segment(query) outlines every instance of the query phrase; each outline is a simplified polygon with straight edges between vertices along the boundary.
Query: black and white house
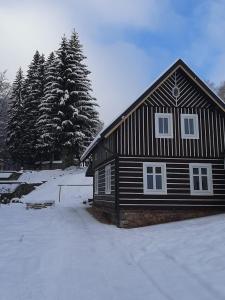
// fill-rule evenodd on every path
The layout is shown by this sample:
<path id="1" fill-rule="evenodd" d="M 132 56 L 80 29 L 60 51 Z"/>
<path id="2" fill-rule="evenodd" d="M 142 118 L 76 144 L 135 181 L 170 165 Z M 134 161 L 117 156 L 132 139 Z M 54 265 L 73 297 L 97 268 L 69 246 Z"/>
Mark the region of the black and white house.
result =
<path id="1" fill-rule="evenodd" d="M 83 161 L 90 157 L 91 163 L 88 168 L 87 176 L 94 176 L 94 189 L 93 204 L 96 209 L 112 217 L 113 222 L 120 226 L 136 226 L 205 215 L 223 211 L 225 207 L 225 169 L 224 165 L 225 145 L 225 104 L 182 60 L 178 60 L 159 78 L 128 108 L 109 126 L 103 130 L 86 150 L 82 157 Z"/>

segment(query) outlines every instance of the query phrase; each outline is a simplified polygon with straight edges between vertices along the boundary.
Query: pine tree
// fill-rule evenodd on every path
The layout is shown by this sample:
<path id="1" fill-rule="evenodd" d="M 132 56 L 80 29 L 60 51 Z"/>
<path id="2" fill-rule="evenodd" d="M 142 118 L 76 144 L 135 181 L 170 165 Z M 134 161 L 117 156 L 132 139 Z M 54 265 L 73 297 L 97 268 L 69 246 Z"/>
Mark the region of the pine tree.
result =
<path id="1" fill-rule="evenodd" d="M 37 122 L 38 135 L 38 142 L 37 146 L 38 150 L 41 155 L 42 159 L 49 159 L 52 161 L 55 153 L 60 150 L 59 147 L 58 136 L 56 132 L 58 118 L 57 117 L 58 108 L 57 93 L 56 93 L 58 85 L 58 80 L 56 63 L 55 54 L 52 52 L 49 56 L 46 62 L 45 69 L 46 69 L 44 90 L 44 94 L 40 104 L 39 109 L 40 116 Z"/>
<path id="2" fill-rule="evenodd" d="M 8 149 L 14 161 L 23 165 L 23 159 L 24 161 L 23 152 L 23 135 L 24 133 L 22 124 L 24 119 L 24 109 L 23 105 L 24 105 L 23 101 L 24 91 L 24 79 L 23 72 L 20 67 L 17 73 L 15 80 L 12 86 L 11 103 L 9 113 L 9 117 L 7 129 L 7 141 Z"/>
<path id="3" fill-rule="evenodd" d="M 44 55 L 41 56 L 37 50 L 28 69 L 27 76 L 25 82 L 25 88 L 24 107 L 25 117 L 23 122 L 24 132 L 24 151 L 27 164 L 33 164 L 38 155 L 37 150 L 37 140 L 38 136 L 37 129 L 37 121 L 40 115 L 39 108 L 44 91 L 45 72 L 44 63 Z"/>

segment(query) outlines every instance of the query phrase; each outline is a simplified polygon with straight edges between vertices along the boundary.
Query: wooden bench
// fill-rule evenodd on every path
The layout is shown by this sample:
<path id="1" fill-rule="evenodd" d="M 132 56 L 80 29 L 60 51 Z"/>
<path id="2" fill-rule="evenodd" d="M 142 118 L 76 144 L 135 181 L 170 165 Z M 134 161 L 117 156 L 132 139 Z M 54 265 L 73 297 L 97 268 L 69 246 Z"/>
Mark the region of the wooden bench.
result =
<path id="1" fill-rule="evenodd" d="M 45 201 L 47 202 L 42 202 L 30 203 L 26 203 L 26 207 L 27 211 L 29 209 L 40 209 L 50 207 L 55 205 L 55 201 Z"/>

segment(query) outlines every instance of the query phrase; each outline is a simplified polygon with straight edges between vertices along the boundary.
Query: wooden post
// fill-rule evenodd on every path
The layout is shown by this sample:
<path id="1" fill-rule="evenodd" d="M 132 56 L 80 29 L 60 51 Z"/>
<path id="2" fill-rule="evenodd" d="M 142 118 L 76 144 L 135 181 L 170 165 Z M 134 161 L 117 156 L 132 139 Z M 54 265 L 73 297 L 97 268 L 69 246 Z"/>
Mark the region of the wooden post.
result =
<path id="1" fill-rule="evenodd" d="M 59 203 L 61 199 L 61 192 L 62 186 L 60 184 L 59 189 Z"/>

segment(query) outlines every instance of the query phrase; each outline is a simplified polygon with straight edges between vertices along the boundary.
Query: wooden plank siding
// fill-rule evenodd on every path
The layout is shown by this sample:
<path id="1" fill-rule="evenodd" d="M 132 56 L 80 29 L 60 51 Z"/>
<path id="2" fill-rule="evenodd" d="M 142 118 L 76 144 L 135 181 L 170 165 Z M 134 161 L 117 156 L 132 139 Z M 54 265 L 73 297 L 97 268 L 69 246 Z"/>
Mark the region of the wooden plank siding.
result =
<path id="1" fill-rule="evenodd" d="M 107 160 L 114 156 L 115 148 L 115 133 L 114 133 L 109 136 L 109 137 L 99 144 L 99 145 L 93 154 L 93 164 L 92 162 L 93 168 L 95 168 Z"/>
<path id="2" fill-rule="evenodd" d="M 175 159 L 165 158 L 131 157 L 119 157 L 119 199 L 120 207 L 125 206 L 139 205 L 154 206 L 159 204 L 164 206 L 171 205 L 220 205 L 225 206 L 225 172 L 223 159 Z M 144 194 L 143 187 L 143 162 L 162 162 L 166 163 L 167 189 L 167 195 L 156 195 Z M 190 188 L 189 164 L 194 162 L 203 163 L 208 163 L 212 164 L 213 190 L 213 195 L 190 195 Z"/>
<path id="3" fill-rule="evenodd" d="M 175 75 L 179 80 L 177 84 L 181 90 L 177 103 L 171 93 L 171 87 L 173 83 L 174 74 L 170 77 L 152 94 L 148 98 L 148 99 L 121 124 L 116 131 L 116 150 L 119 155 L 129 155 L 136 156 L 138 155 L 158 157 L 199 157 L 212 158 L 221 157 L 225 151 L 225 134 L 224 136 L 225 120 L 224 113 L 205 95 L 192 83 L 192 85 L 184 73 L 176 71 L 179 75 Z M 172 113 L 173 119 L 173 138 L 155 138 L 155 113 Z M 199 139 L 181 139 L 181 122 L 180 118 L 181 114 L 197 114 L 199 121 Z"/>
<path id="4" fill-rule="evenodd" d="M 94 199 L 95 204 L 99 204 L 107 206 L 114 206 L 115 204 L 115 159 L 109 159 L 108 161 L 103 164 L 102 164 L 97 168 L 94 170 L 97 171 L 98 169 L 99 175 L 98 194 L 95 194 L 94 192 Z M 105 194 L 105 166 L 111 164 L 111 194 Z M 95 177 L 93 177 L 94 181 L 93 186 L 95 186 Z"/>

